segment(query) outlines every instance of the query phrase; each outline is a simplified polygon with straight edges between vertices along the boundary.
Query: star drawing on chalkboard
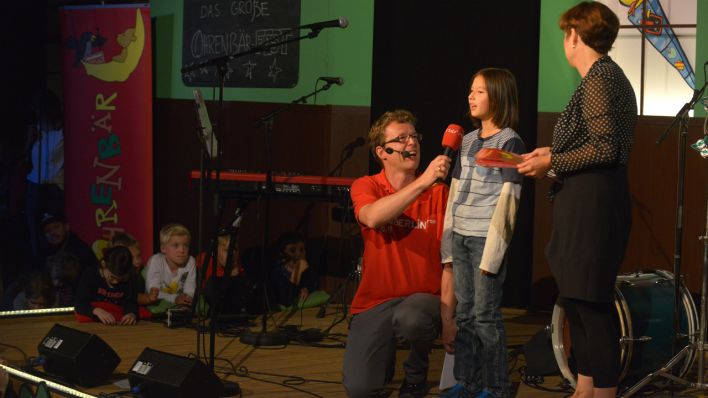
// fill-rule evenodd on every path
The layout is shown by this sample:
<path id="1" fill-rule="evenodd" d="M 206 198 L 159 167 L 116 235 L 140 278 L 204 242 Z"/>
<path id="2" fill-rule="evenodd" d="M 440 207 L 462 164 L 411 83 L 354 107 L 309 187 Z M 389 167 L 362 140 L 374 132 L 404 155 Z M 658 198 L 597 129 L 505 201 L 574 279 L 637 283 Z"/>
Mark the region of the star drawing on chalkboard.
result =
<path id="1" fill-rule="evenodd" d="M 258 64 L 254 63 L 250 60 L 249 61 L 241 65 L 246 68 L 245 73 L 245 77 L 249 79 L 249 80 L 253 80 L 253 70 L 257 65 Z"/>
<path id="2" fill-rule="evenodd" d="M 275 83 L 277 78 L 278 73 L 282 72 L 284 70 L 283 69 L 277 66 L 277 58 L 274 58 L 273 63 L 269 66 L 269 70 L 268 77 L 272 77 L 273 79 L 273 83 Z"/>

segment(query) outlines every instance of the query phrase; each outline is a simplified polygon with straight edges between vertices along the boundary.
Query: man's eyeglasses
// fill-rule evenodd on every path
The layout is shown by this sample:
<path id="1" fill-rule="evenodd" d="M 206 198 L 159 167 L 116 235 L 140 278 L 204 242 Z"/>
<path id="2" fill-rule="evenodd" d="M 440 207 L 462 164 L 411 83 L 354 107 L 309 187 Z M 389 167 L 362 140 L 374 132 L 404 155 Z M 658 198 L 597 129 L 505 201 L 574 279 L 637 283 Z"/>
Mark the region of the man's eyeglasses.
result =
<path id="1" fill-rule="evenodd" d="M 384 142 L 384 146 L 385 144 L 394 143 L 407 143 L 408 139 L 410 138 L 417 141 L 418 143 L 422 142 L 423 137 L 422 133 L 419 133 L 415 132 L 417 133 L 400 135 L 388 141 Z"/>

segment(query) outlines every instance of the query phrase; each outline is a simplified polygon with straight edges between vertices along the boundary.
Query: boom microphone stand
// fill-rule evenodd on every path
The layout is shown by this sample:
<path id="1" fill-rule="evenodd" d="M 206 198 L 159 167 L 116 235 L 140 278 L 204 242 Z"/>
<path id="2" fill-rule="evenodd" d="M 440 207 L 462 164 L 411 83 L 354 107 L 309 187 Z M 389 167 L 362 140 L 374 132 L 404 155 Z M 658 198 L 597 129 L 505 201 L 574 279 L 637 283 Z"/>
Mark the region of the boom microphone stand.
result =
<path id="1" fill-rule="evenodd" d="M 220 134 L 223 123 L 223 94 L 228 66 L 229 61 L 249 55 L 261 52 L 293 42 L 317 37 L 323 28 L 334 26 L 334 25 L 323 23 L 317 23 L 291 29 L 272 39 L 260 45 L 255 46 L 246 51 L 238 53 L 233 53 L 209 59 L 193 65 L 181 68 L 181 73 L 184 74 L 211 66 L 215 66 L 217 71 L 219 86 L 219 100 L 217 122 L 218 131 Z M 214 369 L 214 353 L 215 329 L 213 326 L 210 330 L 210 342 L 211 346 L 210 351 L 209 365 L 212 370 Z M 218 189 L 220 177 L 220 160 L 221 156 L 217 156 L 215 171 L 215 190 L 218 196 Z M 292 31 L 303 28 L 311 30 L 306 34 L 299 35 L 289 38 L 286 36 Z M 272 176 L 268 172 L 267 181 L 268 191 L 272 190 Z M 344 28 L 349 23 L 343 18 L 339 20 L 338 26 Z M 212 174 L 207 171 L 207 177 L 200 181 L 204 185 L 208 185 L 208 178 Z M 218 217 L 219 212 L 216 208 L 214 212 L 214 218 Z M 266 317 L 264 313 L 263 327 L 265 332 L 265 323 Z M 201 248 L 201 230 L 199 234 L 200 241 L 199 245 Z M 267 204 L 267 213 L 269 210 L 269 204 Z M 200 215 L 203 211 L 200 205 Z M 330 82 L 325 87 L 329 88 Z M 216 130 L 212 133 L 216 136 Z M 218 227 L 218 221 L 214 223 Z M 264 292 L 264 302 L 266 300 Z M 257 342 L 262 341 L 258 338 Z M 265 150 L 269 150 L 268 146 Z"/>
<path id="2" fill-rule="evenodd" d="M 262 290 L 263 294 L 262 301 L 262 315 L 261 330 L 258 332 L 248 331 L 241 333 L 240 340 L 242 343 L 256 346 L 278 346 L 287 344 L 288 340 L 286 335 L 278 331 L 273 331 L 269 332 L 267 329 L 267 320 L 269 311 L 267 285 L 270 265 L 268 261 L 267 250 L 270 233 L 270 213 L 272 196 L 274 189 L 272 178 L 272 147 L 273 123 L 276 116 L 292 108 L 297 104 L 306 103 L 308 98 L 313 96 L 322 91 L 328 90 L 333 83 L 327 82 L 323 86 L 293 101 L 289 104 L 274 111 L 258 119 L 255 125 L 264 127 L 264 131 L 266 163 L 265 184 L 266 184 L 265 197 L 264 232 L 261 258 L 262 276 Z"/>
<path id="3" fill-rule="evenodd" d="M 690 342 L 677 353 L 675 352 L 681 336 L 679 308 L 680 298 L 680 281 L 683 228 L 685 162 L 689 115 L 688 114 L 702 96 L 708 82 L 699 90 L 694 90 L 694 94 L 691 100 L 685 104 L 677 114 L 669 126 L 656 141 L 657 146 L 664 140 L 677 122 L 679 123 L 677 200 L 676 219 L 674 266 L 673 270 L 674 276 L 674 337 L 672 346 L 675 355 L 664 367 L 646 376 L 628 390 L 622 397 L 630 397 L 659 376 L 686 386 L 702 389 L 708 389 L 708 384 L 703 383 L 703 357 L 706 347 L 704 341 L 706 330 L 706 299 L 708 287 L 708 260 L 704 249 L 703 281 L 702 286 L 699 340 L 694 336 L 687 336 Z M 698 351 L 700 367 L 697 383 L 690 382 L 673 374 L 671 370 L 685 358 L 689 360 L 694 351 Z M 708 235 L 708 217 L 706 234 Z M 704 244 L 707 237 L 703 236 Z"/>

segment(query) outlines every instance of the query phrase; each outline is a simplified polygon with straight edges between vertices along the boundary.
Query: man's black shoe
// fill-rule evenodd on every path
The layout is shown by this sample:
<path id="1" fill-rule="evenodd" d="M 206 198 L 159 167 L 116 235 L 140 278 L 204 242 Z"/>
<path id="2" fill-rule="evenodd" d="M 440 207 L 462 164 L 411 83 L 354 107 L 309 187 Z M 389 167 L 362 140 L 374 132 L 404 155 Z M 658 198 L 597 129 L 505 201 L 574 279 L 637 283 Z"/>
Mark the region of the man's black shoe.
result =
<path id="1" fill-rule="evenodd" d="M 428 390 L 427 379 L 419 383 L 409 383 L 404 379 L 399 391 L 399 398 L 424 398 L 427 394 Z"/>

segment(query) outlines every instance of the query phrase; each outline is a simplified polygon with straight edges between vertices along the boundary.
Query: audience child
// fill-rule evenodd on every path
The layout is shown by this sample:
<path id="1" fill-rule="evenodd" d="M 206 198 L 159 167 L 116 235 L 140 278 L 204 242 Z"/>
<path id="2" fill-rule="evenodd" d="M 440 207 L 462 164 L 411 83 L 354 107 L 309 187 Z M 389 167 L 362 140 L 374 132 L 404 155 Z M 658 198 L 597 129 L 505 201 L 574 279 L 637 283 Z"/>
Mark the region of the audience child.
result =
<path id="1" fill-rule="evenodd" d="M 62 251 L 48 257 L 46 267 L 55 290 L 56 299 L 53 306 L 60 307 L 67 307 L 74 306 L 74 299 L 77 287 L 80 267 L 78 258 L 73 254 Z"/>
<path id="2" fill-rule="evenodd" d="M 151 294 L 146 293 L 145 269 L 143 267 L 141 259 L 141 251 L 139 243 L 133 235 L 123 232 L 114 234 L 109 243 L 109 247 L 115 247 L 122 246 L 128 248 L 133 258 L 132 266 L 134 271 L 130 281 L 134 289 L 137 293 L 137 301 L 140 306 L 145 306 L 155 304 L 158 300 L 156 291 Z M 140 317 L 143 319 L 147 313 L 144 314 L 141 307 Z"/>
<path id="3" fill-rule="evenodd" d="M 14 299 L 13 306 L 13 310 L 31 310 L 49 308 L 53 307 L 54 303 L 54 291 L 50 276 L 45 272 L 35 272 L 30 275 L 29 280 L 25 282 L 26 286 L 24 290 L 19 293 Z"/>
<path id="4" fill-rule="evenodd" d="M 216 284 L 212 281 L 213 265 L 213 258 L 206 266 L 202 283 L 204 295 L 209 306 L 215 306 L 218 300 L 221 304 L 216 310 L 221 314 L 234 314 L 250 312 L 254 310 L 253 301 L 259 298 L 254 296 L 254 285 L 246 275 L 241 259 L 238 243 L 234 243 L 231 255 L 232 268 L 228 278 L 224 278 L 225 274 L 229 247 L 231 236 L 225 233 L 218 236 L 217 254 Z M 198 266 L 202 266 L 207 253 L 201 253 L 198 260 Z"/>
<path id="5" fill-rule="evenodd" d="M 180 224 L 173 223 L 163 227 L 160 232 L 160 252 L 150 258 L 147 265 L 146 292 L 151 295 L 157 294 L 157 297 L 167 304 L 190 306 L 196 285 L 196 274 L 195 259 L 189 255 L 189 249 L 191 236 L 187 228 Z M 150 308 L 154 312 L 159 309 L 163 311 L 167 309 L 165 305 L 159 305 L 160 308 Z"/>
<path id="6" fill-rule="evenodd" d="M 77 291 L 75 310 L 76 319 L 80 322 L 91 322 L 97 320 L 106 325 L 135 325 L 138 319 L 137 295 L 129 281 L 132 274 L 132 255 L 127 248 L 119 246 L 107 249 L 99 267 L 87 269 L 81 276 Z"/>
<path id="7" fill-rule="evenodd" d="M 325 292 L 319 292 L 309 300 L 310 295 L 317 289 L 317 277 L 316 270 L 309 263 L 306 257 L 306 251 L 303 237 L 299 233 L 292 232 L 283 234 L 279 239 L 277 244 L 278 250 L 277 257 L 271 270 L 270 277 L 273 287 L 272 292 L 276 303 L 287 308 L 295 304 L 308 307 L 320 304 L 328 298 L 321 299 Z M 312 303 L 315 298 L 318 303 Z"/>

